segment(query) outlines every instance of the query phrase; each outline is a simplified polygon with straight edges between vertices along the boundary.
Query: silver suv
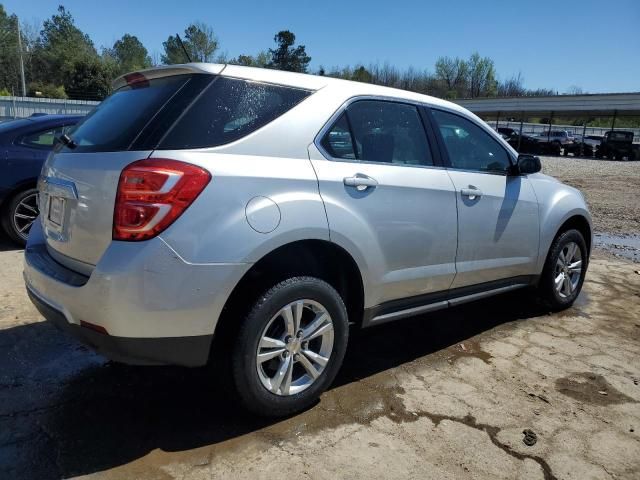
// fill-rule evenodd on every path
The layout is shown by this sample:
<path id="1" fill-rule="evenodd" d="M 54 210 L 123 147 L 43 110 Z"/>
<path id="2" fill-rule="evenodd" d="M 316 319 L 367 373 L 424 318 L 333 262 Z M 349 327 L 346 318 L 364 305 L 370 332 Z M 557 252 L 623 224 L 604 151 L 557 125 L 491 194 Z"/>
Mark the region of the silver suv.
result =
<path id="1" fill-rule="evenodd" d="M 245 407 L 264 415 L 285 415 L 310 406 L 333 381 L 346 351 L 349 326 L 368 327 L 532 285 L 553 310 L 569 307 L 579 294 L 587 267 L 592 238 L 590 215 L 580 192 L 540 173 L 539 158 L 519 155 L 481 120 L 463 108 L 440 99 L 388 88 L 322 77 L 235 66 L 192 64 L 152 69 L 123 76 L 115 82 L 114 93 L 79 124 L 48 158 L 39 181 L 41 219 L 33 225 L 25 253 L 25 282 L 32 301 L 47 319 L 114 360 L 138 364 L 214 365 L 224 367 Z"/>

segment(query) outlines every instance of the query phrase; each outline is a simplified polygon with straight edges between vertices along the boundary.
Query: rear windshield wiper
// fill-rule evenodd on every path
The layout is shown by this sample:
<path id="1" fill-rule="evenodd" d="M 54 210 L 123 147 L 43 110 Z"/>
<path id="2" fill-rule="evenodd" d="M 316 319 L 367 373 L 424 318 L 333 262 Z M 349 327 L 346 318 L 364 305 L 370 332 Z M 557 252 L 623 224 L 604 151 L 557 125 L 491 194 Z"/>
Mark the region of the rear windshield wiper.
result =
<path id="1" fill-rule="evenodd" d="M 59 142 L 63 143 L 66 146 L 71 149 L 73 149 L 77 147 L 77 143 L 66 134 L 63 134 L 57 138 Z"/>

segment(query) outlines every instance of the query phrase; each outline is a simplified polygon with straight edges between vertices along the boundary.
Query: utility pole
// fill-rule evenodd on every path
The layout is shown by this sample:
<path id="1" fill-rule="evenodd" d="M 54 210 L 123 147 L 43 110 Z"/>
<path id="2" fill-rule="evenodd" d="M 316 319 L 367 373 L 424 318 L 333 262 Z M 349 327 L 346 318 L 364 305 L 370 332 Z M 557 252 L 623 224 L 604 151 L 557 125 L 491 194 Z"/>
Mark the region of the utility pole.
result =
<path id="1" fill-rule="evenodd" d="M 20 24 L 19 18 L 17 18 L 17 27 L 18 39 L 19 57 L 21 77 L 22 95 L 24 97 L 26 97 L 26 88 L 24 68 L 23 53 L 21 37 Z"/>

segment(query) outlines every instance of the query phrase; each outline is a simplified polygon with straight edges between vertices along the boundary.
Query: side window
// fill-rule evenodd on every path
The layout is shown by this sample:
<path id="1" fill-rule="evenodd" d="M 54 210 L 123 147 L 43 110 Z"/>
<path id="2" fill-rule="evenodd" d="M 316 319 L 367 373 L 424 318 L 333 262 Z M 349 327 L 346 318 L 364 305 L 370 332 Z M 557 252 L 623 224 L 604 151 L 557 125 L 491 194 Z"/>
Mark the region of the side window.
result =
<path id="1" fill-rule="evenodd" d="M 510 161 L 508 153 L 501 145 L 479 126 L 461 116 L 434 109 L 433 115 L 441 133 L 449 156 L 450 168 L 494 172 L 505 172 L 510 165 Z"/>
<path id="2" fill-rule="evenodd" d="M 205 90 L 200 98 L 178 120 L 161 141 L 159 149 L 201 148 L 223 145 L 242 138 L 269 123 L 284 114 L 310 95 L 310 91 L 289 87 L 222 77 L 220 77 Z"/>
<path id="3" fill-rule="evenodd" d="M 346 114 L 343 113 L 330 130 L 324 137 L 321 143 L 325 150 L 334 158 L 349 159 L 356 159 L 352 142 L 352 138 Z"/>
<path id="4" fill-rule="evenodd" d="M 49 149 L 53 148 L 56 137 L 62 135 L 63 127 L 54 128 L 29 134 L 22 137 L 19 142 L 20 144 L 34 148 L 45 149 Z"/>
<path id="5" fill-rule="evenodd" d="M 351 104 L 321 141 L 322 145 L 334 158 L 351 159 L 375 162 L 414 165 L 433 165 L 433 160 L 422 122 L 417 107 L 406 104 L 383 101 L 362 100 Z"/>

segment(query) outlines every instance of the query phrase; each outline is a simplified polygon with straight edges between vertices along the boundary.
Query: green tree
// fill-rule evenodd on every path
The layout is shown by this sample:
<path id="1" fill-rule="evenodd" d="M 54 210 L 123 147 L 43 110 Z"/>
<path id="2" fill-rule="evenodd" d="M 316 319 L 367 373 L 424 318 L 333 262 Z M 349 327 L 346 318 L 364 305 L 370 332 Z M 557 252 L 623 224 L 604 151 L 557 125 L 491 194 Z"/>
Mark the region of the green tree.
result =
<path id="1" fill-rule="evenodd" d="M 494 62 L 488 57 L 481 57 L 478 52 L 474 52 L 467 63 L 469 72 L 469 96 L 472 98 L 493 96 L 496 94 L 497 86 Z"/>
<path id="2" fill-rule="evenodd" d="M 364 66 L 360 66 L 355 69 L 351 75 L 351 80 L 367 83 L 372 83 L 372 75 Z"/>
<path id="3" fill-rule="evenodd" d="M 111 49 L 107 49 L 102 53 L 106 63 L 113 62 L 113 67 L 115 75 L 120 75 L 126 73 L 151 67 L 152 63 L 147 50 L 136 36 L 128 34 L 124 34 L 121 39 L 117 40 Z"/>
<path id="4" fill-rule="evenodd" d="M 8 15 L 0 3 L 0 88 L 4 88 L 8 91 L 13 90 L 17 95 L 20 89 L 19 52 L 17 30 L 18 20 L 15 15 Z"/>
<path id="5" fill-rule="evenodd" d="M 201 22 L 195 22 L 187 27 L 184 32 L 182 39 L 184 46 L 192 62 L 210 62 L 214 61 L 215 55 L 219 48 L 219 42 L 211 27 Z M 186 63 L 190 61 L 186 55 L 177 37 L 172 35 L 163 43 L 164 53 L 161 58 L 164 64 L 171 64 Z"/>
<path id="6" fill-rule="evenodd" d="M 269 65 L 270 57 L 269 53 L 266 51 L 260 51 L 256 56 L 248 55 L 239 55 L 238 57 L 231 59 L 228 63 L 232 64 L 245 66 L 265 68 Z"/>
<path id="7" fill-rule="evenodd" d="M 89 36 L 76 27 L 72 15 L 63 6 L 59 6 L 57 13 L 45 21 L 35 48 L 33 61 L 34 65 L 34 80 L 38 80 L 59 85 L 65 82 L 75 70 L 75 64 L 80 61 L 86 62 L 98 59 L 98 54 Z"/>
<path id="8" fill-rule="evenodd" d="M 292 32 L 285 30 L 277 33 L 274 38 L 277 45 L 276 49 L 269 49 L 271 60 L 268 66 L 275 69 L 297 72 L 306 73 L 312 57 L 307 55 L 305 45 L 299 45 L 294 48 L 295 40 L 295 36 Z"/>
<path id="9" fill-rule="evenodd" d="M 102 100 L 111 92 L 111 81 L 113 77 L 112 73 L 99 58 L 85 58 L 75 62 L 66 77 L 64 82 L 66 94 L 72 99 L 93 100 Z"/>
<path id="10" fill-rule="evenodd" d="M 467 62 L 458 57 L 454 58 L 444 56 L 437 59 L 435 66 L 435 77 L 442 83 L 444 90 L 444 96 L 448 98 L 456 98 L 465 95 L 468 88 L 469 70 Z"/>
<path id="11" fill-rule="evenodd" d="M 63 86 L 57 86 L 40 82 L 33 82 L 28 85 L 28 96 L 32 96 L 35 97 L 39 96 L 49 98 L 65 99 L 68 98 Z"/>

